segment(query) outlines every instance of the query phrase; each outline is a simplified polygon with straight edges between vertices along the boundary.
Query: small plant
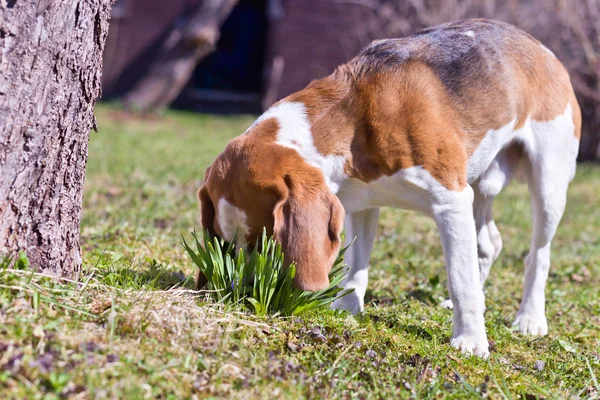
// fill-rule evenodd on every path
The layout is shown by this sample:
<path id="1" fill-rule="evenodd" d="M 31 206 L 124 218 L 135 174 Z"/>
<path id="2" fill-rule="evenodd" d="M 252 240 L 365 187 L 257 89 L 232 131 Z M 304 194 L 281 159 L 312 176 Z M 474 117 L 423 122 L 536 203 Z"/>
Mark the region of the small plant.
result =
<path id="1" fill-rule="evenodd" d="M 293 263 L 286 268 L 281 245 L 272 238 L 268 238 L 264 229 L 259 242 L 247 257 L 243 249 L 236 249 L 234 245 L 235 239 L 229 243 L 212 236 L 204 229 L 202 243 L 194 232 L 192 233 L 196 246 L 196 251 L 183 239 L 183 245 L 194 262 L 207 279 L 207 288 L 212 298 L 220 302 L 246 305 L 258 315 L 273 314 L 298 315 L 313 309 L 328 306 L 339 296 L 343 296 L 353 291 L 343 289 L 338 286 L 344 278 L 343 255 L 347 247 L 341 250 L 329 274 L 330 285 L 325 289 L 315 292 L 302 291 L 292 284 L 297 269 Z"/>
<path id="2" fill-rule="evenodd" d="M 0 254 L 0 269 L 6 269 L 11 268 L 19 270 L 28 270 L 30 264 L 27 255 L 24 251 L 19 251 L 19 257 L 15 260 L 7 254 Z"/>

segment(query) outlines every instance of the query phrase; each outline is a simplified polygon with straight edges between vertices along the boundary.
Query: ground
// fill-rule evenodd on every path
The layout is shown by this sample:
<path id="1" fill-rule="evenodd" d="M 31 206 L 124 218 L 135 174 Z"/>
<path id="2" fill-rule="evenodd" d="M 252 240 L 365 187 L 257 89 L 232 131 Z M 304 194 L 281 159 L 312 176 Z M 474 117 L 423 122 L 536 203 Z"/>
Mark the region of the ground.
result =
<path id="1" fill-rule="evenodd" d="M 510 328 L 520 301 L 524 257 L 529 247 L 530 215 L 526 186 L 513 184 L 498 199 L 493 209 L 504 241 L 504 251 L 492 269 L 486 288 L 487 303 L 486 324 L 492 350 L 489 361 L 461 355 L 450 346 L 452 311 L 437 306 L 446 296 L 446 282 L 439 239 L 433 221 L 411 212 L 384 209 L 372 258 L 367 311 L 357 318 L 327 309 L 297 318 L 261 318 L 208 302 L 191 290 L 194 269 L 180 242 L 199 224 L 195 195 L 205 168 L 231 137 L 242 133 L 254 117 L 220 117 L 171 112 L 160 118 L 132 118 L 112 106 L 98 106 L 99 133 L 92 132 L 82 218 L 83 272 L 74 282 L 63 282 L 31 272 L 25 259 L 12 267 L 0 268 L 0 398 L 220 398 L 431 398 L 568 398 L 598 398 L 600 373 L 600 212 L 600 165 L 581 165 L 570 189 L 568 207 L 554 243 L 552 264 L 547 291 L 547 311 L 550 335 L 540 338 L 523 337 Z"/>

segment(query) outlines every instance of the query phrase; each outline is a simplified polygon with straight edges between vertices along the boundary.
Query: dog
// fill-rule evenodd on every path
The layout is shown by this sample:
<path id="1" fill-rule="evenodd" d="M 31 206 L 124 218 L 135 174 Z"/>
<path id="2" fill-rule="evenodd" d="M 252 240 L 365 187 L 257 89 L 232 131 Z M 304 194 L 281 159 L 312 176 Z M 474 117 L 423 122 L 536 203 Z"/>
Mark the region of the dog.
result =
<path id="1" fill-rule="evenodd" d="M 550 245 L 565 208 L 567 188 L 575 173 L 582 117 L 567 71 L 554 54 L 533 37 L 509 24 L 492 20 L 474 19 L 440 25 L 405 38 L 375 41 L 331 74 L 274 104 L 243 134 L 232 140 L 206 171 L 204 183 L 198 192 L 202 225 L 213 234 L 231 241 L 237 231 L 237 245 L 253 247 L 264 226 L 282 245 L 287 262 L 296 262 L 297 268 L 294 284 L 304 290 L 316 291 L 328 286 L 328 273 L 341 246 L 340 233 L 345 226 L 347 240 L 357 239 L 345 254 L 348 267 L 344 288 L 354 288 L 352 293 L 335 301 L 334 306 L 355 313 L 363 311 L 368 278 L 368 264 L 375 237 L 380 206 L 415 210 L 432 217 L 438 227 L 444 254 L 450 298 L 443 305 L 454 309 L 451 345 L 463 352 L 487 358 L 489 352 L 484 320 L 485 305 L 483 287 L 491 266 L 500 253 L 503 241 L 491 214 L 494 199 L 515 176 L 527 181 L 531 199 L 533 227 L 530 251 L 526 258 L 523 296 L 514 324 L 523 334 L 544 335 L 549 331 L 545 314 L 545 287 L 550 264 Z"/>

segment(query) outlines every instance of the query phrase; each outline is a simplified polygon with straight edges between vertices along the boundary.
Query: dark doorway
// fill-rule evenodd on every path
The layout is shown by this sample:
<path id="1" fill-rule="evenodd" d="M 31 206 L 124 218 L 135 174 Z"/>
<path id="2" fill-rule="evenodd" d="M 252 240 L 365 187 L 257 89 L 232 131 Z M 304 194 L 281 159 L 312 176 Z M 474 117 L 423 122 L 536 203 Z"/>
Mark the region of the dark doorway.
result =
<path id="1" fill-rule="evenodd" d="M 267 14 L 267 0 L 241 0 L 233 10 L 231 14 L 222 26 L 221 35 L 216 50 L 198 65 L 187 89 L 181 99 L 187 109 L 190 105 L 197 110 L 207 112 L 228 113 L 251 112 L 259 112 L 261 105 L 261 94 L 263 86 L 263 76 L 267 36 L 268 21 Z"/>

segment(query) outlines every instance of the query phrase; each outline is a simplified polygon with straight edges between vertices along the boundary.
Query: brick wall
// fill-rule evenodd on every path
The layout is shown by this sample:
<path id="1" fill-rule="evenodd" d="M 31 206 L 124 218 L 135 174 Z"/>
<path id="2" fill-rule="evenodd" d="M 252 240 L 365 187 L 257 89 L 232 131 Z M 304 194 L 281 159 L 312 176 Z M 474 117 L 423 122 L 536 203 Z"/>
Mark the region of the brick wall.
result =
<path id="1" fill-rule="evenodd" d="M 341 2 L 337 0 L 281 0 L 284 14 L 272 20 L 269 36 L 269 46 L 267 67 L 266 74 L 270 73 L 269 66 L 272 59 L 277 56 L 281 56 L 284 61 L 284 65 L 282 77 L 273 100 L 276 100 L 305 87 L 311 80 L 325 76 L 331 73 L 336 66 L 349 60 L 363 47 L 369 42 L 370 38 L 362 37 L 357 32 L 357 21 L 361 21 L 367 13 L 373 12 L 365 7 Z"/>
<path id="2" fill-rule="evenodd" d="M 363 7 L 339 2 L 342 0 L 280 0 L 284 12 L 281 17 L 271 20 L 270 24 L 265 67 L 266 82 L 269 82 L 270 60 L 277 55 L 282 56 L 285 62 L 281 81 L 272 97 L 273 101 L 302 88 L 312 80 L 329 74 L 338 65 L 351 59 L 370 40 L 357 37 L 356 21 L 361 19 L 369 10 Z M 103 98 L 119 97 L 130 89 L 143 74 L 154 53 L 160 45 L 179 15 L 203 0 L 118 0 L 113 9 L 113 14 L 104 56 L 103 83 Z"/>
<path id="3" fill-rule="evenodd" d="M 143 73 L 153 54 L 160 45 L 179 15 L 185 10 L 198 4 L 200 0 L 118 0 L 113 7 L 112 17 L 104 55 L 103 78 L 103 98 L 121 95 L 134 85 L 138 79 Z"/>

